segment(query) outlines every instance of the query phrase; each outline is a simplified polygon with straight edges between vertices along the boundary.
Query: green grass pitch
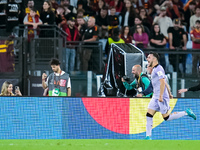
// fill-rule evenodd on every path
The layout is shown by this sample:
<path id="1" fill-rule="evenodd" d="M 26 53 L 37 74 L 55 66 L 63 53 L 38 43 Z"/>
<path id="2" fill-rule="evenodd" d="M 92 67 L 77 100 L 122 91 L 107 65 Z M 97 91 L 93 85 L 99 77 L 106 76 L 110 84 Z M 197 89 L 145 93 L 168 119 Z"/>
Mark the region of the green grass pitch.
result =
<path id="1" fill-rule="evenodd" d="M 200 141 L 194 140 L 153 140 L 149 141 L 143 140 L 126 140 L 94 139 L 81 139 L 71 140 L 65 139 L 67 140 L 0 140 L 0 150 L 196 150 L 200 149 Z"/>

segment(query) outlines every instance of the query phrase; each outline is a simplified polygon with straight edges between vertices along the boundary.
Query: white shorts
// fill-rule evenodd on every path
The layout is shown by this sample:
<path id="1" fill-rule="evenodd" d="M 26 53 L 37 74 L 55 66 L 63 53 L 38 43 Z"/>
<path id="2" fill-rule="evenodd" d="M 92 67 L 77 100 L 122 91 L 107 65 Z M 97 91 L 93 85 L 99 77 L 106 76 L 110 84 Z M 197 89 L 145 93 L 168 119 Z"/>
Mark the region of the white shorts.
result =
<path id="1" fill-rule="evenodd" d="M 161 114 L 166 114 L 170 109 L 169 103 L 169 99 L 164 99 L 163 97 L 163 102 L 161 102 L 156 98 L 152 98 L 148 106 L 148 108 L 153 110 L 161 112 Z"/>

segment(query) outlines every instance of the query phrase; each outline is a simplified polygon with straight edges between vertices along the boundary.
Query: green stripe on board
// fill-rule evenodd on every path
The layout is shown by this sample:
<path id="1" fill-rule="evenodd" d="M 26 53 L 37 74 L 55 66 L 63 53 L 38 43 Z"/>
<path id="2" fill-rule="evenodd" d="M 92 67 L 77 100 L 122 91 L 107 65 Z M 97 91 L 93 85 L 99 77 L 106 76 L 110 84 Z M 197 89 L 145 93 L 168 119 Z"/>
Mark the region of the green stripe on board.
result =
<path id="1" fill-rule="evenodd" d="M 0 140 L 0 150 L 198 150 L 200 147 L 200 141 L 194 140 L 153 140 L 149 141 L 141 140 L 118 140 L 96 139 L 92 139 L 94 140 L 88 139 L 73 140 L 69 139 L 71 140 Z"/>

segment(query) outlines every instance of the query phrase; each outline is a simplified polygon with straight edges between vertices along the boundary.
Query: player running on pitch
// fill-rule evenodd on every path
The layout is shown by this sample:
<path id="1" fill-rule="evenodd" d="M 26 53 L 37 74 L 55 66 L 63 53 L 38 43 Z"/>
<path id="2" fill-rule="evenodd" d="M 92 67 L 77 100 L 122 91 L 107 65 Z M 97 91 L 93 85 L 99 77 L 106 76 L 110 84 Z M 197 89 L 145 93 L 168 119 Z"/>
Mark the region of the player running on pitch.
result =
<path id="1" fill-rule="evenodd" d="M 161 112 L 162 115 L 165 121 L 168 121 L 180 118 L 186 115 L 190 116 L 191 117 L 195 120 L 196 120 L 196 116 L 189 107 L 186 111 L 185 111 L 169 114 L 170 107 L 169 104 L 170 100 L 169 95 L 167 89 L 165 85 L 165 72 L 162 66 L 158 64 L 159 56 L 157 53 L 151 52 L 150 53 L 147 58 L 147 60 L 149 64 L 149 66 L 153 68 L 153 70 L 151 76 L 153 88 L 153 96 L 148 106 L 148 110 L 146 115 L 147 119 L 146 130 L 146 138 L 144 139 L 151 140 L 152 127 L 153 123 L 153 118 L 154 114 L 158 111 Z"/>

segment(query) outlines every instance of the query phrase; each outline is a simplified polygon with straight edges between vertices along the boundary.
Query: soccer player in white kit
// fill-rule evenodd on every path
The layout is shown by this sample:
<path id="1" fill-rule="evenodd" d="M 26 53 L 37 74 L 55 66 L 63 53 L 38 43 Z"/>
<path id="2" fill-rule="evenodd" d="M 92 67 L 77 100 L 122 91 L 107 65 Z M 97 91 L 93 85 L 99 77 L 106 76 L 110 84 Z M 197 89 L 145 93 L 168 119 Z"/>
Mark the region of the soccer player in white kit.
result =
<path id="1" fill-rule="evenodd" d="M 186 111 L 178 112 L 170 114 L 169 113 L 170 108 L 169 103 L 170 100 L 168 92 L 166 87 L 165 80 L 165 72 L 162 66 L 158 64 L 159 56 L 158 54 L 154 52 L 150 52 L 150 53 L 147 58 L 147 60 L 149 64 L 149 66 L 153 68 L 153 70 L 151 74 L 151 80 L 153 87 L 153 96 L 148 106 L 148 110 L 146 116 L 147 120 L 146 129 L 146 138 L 144 139 L 151 140 L 152 127 L 153 123 L 153 118 L 154 114 L 158 111 L 162 114 L 164 120 L 167 121 L 168 121 L 180 118 L 186 115 L 193 118 L 195 120 L 196 120 L 196 116 L 192 111 L 190 108 L 186 109 Z"/>

